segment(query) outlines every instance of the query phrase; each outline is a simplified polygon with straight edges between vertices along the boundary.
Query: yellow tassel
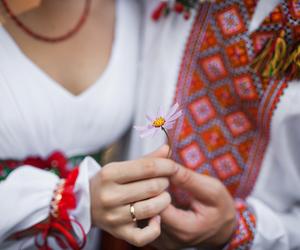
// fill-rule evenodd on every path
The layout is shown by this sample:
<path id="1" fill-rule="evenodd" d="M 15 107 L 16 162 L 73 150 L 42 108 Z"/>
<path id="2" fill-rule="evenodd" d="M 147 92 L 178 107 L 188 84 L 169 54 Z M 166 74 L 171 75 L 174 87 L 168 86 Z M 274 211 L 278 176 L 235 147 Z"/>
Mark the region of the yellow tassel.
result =
<path id="1" fill-rule="evenodd" d="M 300 45 L 299 45 L 291 52 L 282 68 L 282 72 L 283 72 L 291 79 L 295 79 L 300 77 Z"/>
<path id="2" fill-rule="evenodd" d="M 280 75 L 282 71 L 281 70 L 285 62 L 285 58 L 287 53 L 287 44 L 284 38 L 285 34 L 284 30 L 281 30 L 280 33 L 279 37 L 270 40 L 262 50 L 254 59 L 251 65 L 251 66 L 253 70 L 264 78 L 276 77 Z"/>

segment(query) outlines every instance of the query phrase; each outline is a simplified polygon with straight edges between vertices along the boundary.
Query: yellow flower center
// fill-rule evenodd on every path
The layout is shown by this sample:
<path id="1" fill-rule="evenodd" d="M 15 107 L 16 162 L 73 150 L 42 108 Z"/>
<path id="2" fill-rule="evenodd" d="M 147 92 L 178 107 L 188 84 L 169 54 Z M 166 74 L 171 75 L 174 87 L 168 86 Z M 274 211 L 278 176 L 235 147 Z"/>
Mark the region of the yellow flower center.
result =
<path id="1" fill-rule="evenodd" d="M 157 128 L 162 127 L 165 123 L 166 122 L 164 118 L 163 117 L 159 117 L 157 118 L 153 121 L 152 126 L 156 127 Z"/>

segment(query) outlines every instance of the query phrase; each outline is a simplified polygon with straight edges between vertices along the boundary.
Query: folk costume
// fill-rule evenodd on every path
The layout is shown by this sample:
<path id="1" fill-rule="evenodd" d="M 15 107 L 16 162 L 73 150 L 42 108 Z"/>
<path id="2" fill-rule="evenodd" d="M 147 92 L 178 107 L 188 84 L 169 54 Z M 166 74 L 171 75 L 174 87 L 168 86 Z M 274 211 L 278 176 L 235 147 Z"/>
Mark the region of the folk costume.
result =
<path id="1" fill-rule="evenodd" d="M 300 221 L 300 159 L 299 155 L 300 135 L 300 87 L 297 49 L 299 45 L 300 2 L 292 0 L 279 1 L 275 0 L 222 0 L 213 2 L 205 1 L 189 12 L 190 16 L 183 16 L 178 9 L 165 8 L 166 4 L 185 1 L 166 1 L 148 0 L 146 4 L 142 69 L 139 81 L 141 88 L 135 124 L 144 124 L 145 114 L 155 114 L 161 105 L 166 111 L 176 102 L 180 104 L 183 114 L 179 119 L 171 135 L 172 147 L 172 158 L 183 165 L 201 174 L 213 176 L 221 180 L 235 199 L 239 225 L 226 249 L 285 250 L 300 249 L 299 225 Z M 137 133 L 133 133 L 131 156 L 133 158 L 151 151 L 166 139 L 162 133 L 154 138 L 140 139 Z M 171 190 L 175 201 L 180 204 L 187 204 L 189 197 L 185 192 L 175 187 Z"/>
<path id="2" fill-rule="evenodd" d="M 117 1 L 115 37 L 110 61 L 103 75 L 88 89 L 79 95 L 74 96 L 43 72 L 24 54 L 4 28 L 0 26 L 0 210 L 1 214 L 0 225 L 0 249 L 61 249 L 79 249 L 86 239 L 86 234 L 91 230 L 89 183 L 89 179 L 100 169 L 100 165 L 91 157 L 86 156 L 103 150 L 122 136 L 130 126 L 133 115 L 138 56 L 140 12 L 137 1 L 122 1 Z M 95 244 L 96 238 L 87 239 L 87 246 Z M 35 236 L 28 237 L 26 230 L 36 232 Z"/>

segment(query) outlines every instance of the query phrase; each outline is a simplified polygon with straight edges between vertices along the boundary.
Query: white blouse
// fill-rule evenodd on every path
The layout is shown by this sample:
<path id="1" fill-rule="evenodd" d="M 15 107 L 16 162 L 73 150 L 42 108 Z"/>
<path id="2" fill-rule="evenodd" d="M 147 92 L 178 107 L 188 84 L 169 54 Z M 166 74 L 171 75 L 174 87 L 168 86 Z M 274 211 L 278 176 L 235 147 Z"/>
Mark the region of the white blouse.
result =
<path id="1" fill-rule="evenodd" d="M 300 250 L 300 155 L 299 151 L 300 141 L 300 82 L 292 82 L 286 90 L 274 114 L 271 126 L 271 137 L 258 179 L 252 193 L 247 201 L 254 209 L 257 219 L 257 230 L 252 250 Z M 172 13 L 166 18 L 157 22 L 151 21 L 151 13 L 160 1 L 156 0 L 147 0 L 145 19 L 142 55 L 143 60 L 139 82 L 141 84 L 138 107 L 134 124 L 141 125 L 145 124 L 145 114 L 155 113 L 161 105 L 166 111 L 170 108 L 173 101 L 181 62 L 185 48 L 195 16 L 186 21 L 178 17 L 177 13 Z M 164 134 L 141 140 L 137 133 L 132 133 L 130 158 L 134 158 L 152 151 L 165 141 Z M 256 30 L 264 19 L 278 4 L 279 0 L 260 0 L 250 26 L 250 31 Z"/>
<path id="2" fill-rule="evenodd" d="M 54 151 L 58 150 L 64 152 L 68 157 L 98 152 L 119 138 L 129 128 L 133 115 L 134 95 L 137 71 L 140 14 L 138 1 L 134 0 L 127 1 L 117 0 L 116 24 L 113 48 L 109 62 L 102 76 L 90 87 L 78 96 L 73 95 L 56 82 L 31 61 L 20 49 L 4 28 L 0 26 L 0 160 L 11 159 L 23 159 L 30 156 L 46 157 Z M 7 237 L 16 232 L 27 228 L 47 218 L 49 213 L 49 207 L 54 188 L 59 180 L 54 174 L 28 166 L 22 166 L 11 173 L 5 181 L 0 182 L 0 249 L 19 249 L 19 242 L 3 242 Z M 87 233 L 91 228 L 90 216 L 89 178 L 101 167 L 91 158 L 87 157 L 80 165 L 80 173 L 76 183 L 75 189 L 78 202 L 78 207 L 71 213 L 82 225 Z M 31 238 L 24 246 L 32 246 L 33 242 Z"/>

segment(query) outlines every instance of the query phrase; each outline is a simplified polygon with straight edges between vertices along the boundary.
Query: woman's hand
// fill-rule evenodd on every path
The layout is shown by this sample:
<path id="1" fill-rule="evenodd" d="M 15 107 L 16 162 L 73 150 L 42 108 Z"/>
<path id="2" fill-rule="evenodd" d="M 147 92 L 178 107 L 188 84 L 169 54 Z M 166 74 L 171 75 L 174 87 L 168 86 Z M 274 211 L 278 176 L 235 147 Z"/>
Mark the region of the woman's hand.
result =
<path id="1" fill-rule="evenodd" d="M 193 197 L 189 210 L 182 210 L 170 205 L 161 214 L 163 233 L 154 244 L 157 248 L 165 250 L 178 249 L 186 247 L 207 247 L 210 249 L 218 249 L 228 242 L 236 227 L 236 213 L 233 199 L 223 184 L 217 179 L 196 173 L 187 169 L 180 167 L 176 174 L 172 176 L 170 180 L 172 184 L 189 192 Z"/>
<path id="2" fill-rule="evenodd" d="M 178 168 L 174 162 L 163 158 L 167 156 L 169 147 L 165 146 L 151 155 L 141 159 L 133 161 L 113 163 L 107 165 L 92 179 L 90 183 L 92 223 L 115 236 L 115 237 L 123 239 L 136 246 L 143 246 L 155 240 L 160 234 L 160 217 L 158 216 L 170 203 L 171 199 L 169 194 L 165 190 L 169 185 L 168 177 L 172 176 L 176 172 Z M 130 208 L 130 204 L 133 204 L 137 220 L 150 219 L 149 224 L 143 228 L 138 228 L 131 217 Z"/>

